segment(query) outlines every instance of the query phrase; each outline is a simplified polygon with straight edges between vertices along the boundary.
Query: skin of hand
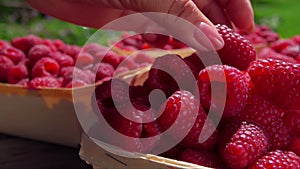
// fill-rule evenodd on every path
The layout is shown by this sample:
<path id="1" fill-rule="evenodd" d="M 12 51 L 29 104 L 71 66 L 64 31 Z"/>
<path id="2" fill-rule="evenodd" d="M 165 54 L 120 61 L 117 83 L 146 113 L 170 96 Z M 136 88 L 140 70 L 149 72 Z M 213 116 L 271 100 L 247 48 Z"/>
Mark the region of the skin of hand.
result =
<path id="1" fill-rule="evenodd" d="M 251 32 L 254 27 L 253 9 L 249 0 L 42 0 L 26 0 L 30 5 L 45 14 L 70 22 L 80 25 L 97 28 L 101 28 L 105 27 L 109 29 L 130 30 L 138 32 L 161 32 L 164 34 L 176 35 L 174 36 L 196 50 L 205 51 L 220 49 L 224 44 L 223 40 L 215 28 L 214 24 L 225 24 L 231 27 L 233 26 L 241 30 Z M 116 22 L 110 26 L 105 26 L 111 22 Z M 123 20 L 115 21 L 125 17 L 126 21 Z"/>

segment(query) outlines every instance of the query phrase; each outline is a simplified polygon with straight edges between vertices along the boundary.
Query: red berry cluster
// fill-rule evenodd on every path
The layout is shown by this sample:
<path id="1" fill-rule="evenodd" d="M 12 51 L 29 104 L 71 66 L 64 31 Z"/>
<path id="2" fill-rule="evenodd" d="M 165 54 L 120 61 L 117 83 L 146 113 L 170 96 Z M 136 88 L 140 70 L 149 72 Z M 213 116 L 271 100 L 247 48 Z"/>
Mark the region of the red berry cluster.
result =
<path id="1" fill-rule="evenodd" d="M 300 63 L 300 35 L 297 35 L 289 39 L 281 39 L 276 41 L 270 45 L 270 46 L 263 49 L 258 53 L 258 57 L 261 58 L 271 58 L 280 60 L 293 63 Z"/>
<path id="2" fill-rule="evenodd" d="M 254 30 L 253 32 L 249 33 L 250 32 L 246 32 L 238 31 L 239 35 L 240 34 L 248 40 L 253 44 L 255 45 L 258 44 L 268 44 L 277 41 L 279 39 L 279 35 L 266 25 L 255 25 Z"/>
<path id="3" fill-rule="evenodd" d="M 185 45 L 179 41 L 170 36 L 159 34 L 149 33 L 145 33 L 143 34 L 136 35 L 124 34 L 122 36 L 122 40 L 116 43 L 115 46 L 123 50 L 132 51 L 147 49 L 152 48 L 157 48 L 166 50 L 177 49 L 186 48 L 186 45 Z"/>
<path id="4" fill-rule="evenodd" d="M 113 129 L 127 137 L 117 136 L 113 139 L 105 140 L 127 150 L 148 153 L 155 152 L 156 147 L 166 144 L 175 144 L 171 149 L 159 155 L 214 168 L 246 169 L 267 168 L 280 168 L 293 169 L 300 168 L 299 146 L 300 136 L 300 64 L 279 60 L 272 58 L 256 59 L 256 54 L 250 42 L 240 35 L 224 25 L 218 25 L 217 28 L 225 42 L 225 47 L 218 52 L 223 65 L 213 64 L 204 66 L 200 58 L 209 56 L 199 56 L 195 54 L 182 58 L 177 55 L 167 55 L 157 58 L 153 64 L 144 83 L 140 85 L 130 86 L 124 81 L 115 79 L 103 83 L 96 88 L 95 103 L 94 107 L 95 112 L 99 112 L 98 116 L 105 119 Z M 100 131 L 104 138 L 109 138 L 111 134 L 104 130 Z M 160 97 L 158 90 L 162 91 L 166 97 Z M 141 139 L 154 137 L 145 143 Z M 166 132 L 169 139 L 160 137 Z M 134 141 L 128 141 L 127 138 L 134 138 Z"/>
<path id="5" fill-rule="evenodd" d="M 106 47 L 93 43 L 88 44 L 83 47 L 64 43 L 63 41 L 58 39 L 52 40 L 48 39 L 44 39 L 34 35 L 26 35 L 28 36 L 14 38 L 10 43 L 0 39 L 0 82 L 20 85 L 31 88 L 49 87 L 52 88 L 69 88 L 83 86 L 97 82 L 101 82 L 110 79 L 115 73 L 119 73 L 147 65 L 152 63 L 153 59 L 149 56 L 143 53 L 138 53 L 137 55 L 130 57 L 126 57 L 118 54 Z"/>

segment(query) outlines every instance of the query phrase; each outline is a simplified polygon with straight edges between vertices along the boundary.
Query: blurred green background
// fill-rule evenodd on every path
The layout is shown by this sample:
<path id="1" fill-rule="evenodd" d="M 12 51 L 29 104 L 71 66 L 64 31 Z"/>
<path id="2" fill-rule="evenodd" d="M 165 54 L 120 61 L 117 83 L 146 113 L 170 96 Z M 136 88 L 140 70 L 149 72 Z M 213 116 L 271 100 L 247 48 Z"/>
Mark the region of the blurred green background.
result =
<path id="1" fill-rule="evenodd" d="M 0 39 L 10 40 L 15 37 L 22 36 L 32 33 L 42 37 L 52 39 L 59 38 L 68 43 L 72 44 L 83 45 L 92 34 L 96 31 L 95 29 L 87 28 L 64 22 L 48 16 L 46 16 L 32 9 L 22 0 L 0 0 Z M 266 24 L 279 34 L 283 38 L 287 38 L 300 33 L 300 0 L 251 0 L 255 13 L 255 20 L 257 24 Z M 110 37 L 104 33 L 103 33 L 103 39 L 101 43 L 105 45 Z"/>

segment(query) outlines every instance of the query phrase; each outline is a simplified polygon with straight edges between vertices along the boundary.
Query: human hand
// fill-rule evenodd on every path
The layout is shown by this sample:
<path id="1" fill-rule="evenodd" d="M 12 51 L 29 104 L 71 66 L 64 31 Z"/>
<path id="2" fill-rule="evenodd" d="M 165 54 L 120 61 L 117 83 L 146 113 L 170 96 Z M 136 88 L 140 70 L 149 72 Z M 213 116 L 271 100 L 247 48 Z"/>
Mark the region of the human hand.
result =
<path id="1" fill-rule="evenodd" d="M 150 31 L 155 33 L 156 31 L 173 35 L 178 39 L 184 42 L 189 46 L 201 51 L 220 49 L 223 45 L 223 41 L 213 25 L 218 23 L 222 24 L 233 25 L 238 28 L 245 31 L 251 31 L 254 25 L 253 16 L 253 11 L 249 0 L 166 0 L 83 0 L 27 0 L 31 6 L 46 14 L 77 24 L 91 27 L 100 28 L 109 23 L 120 18 L 132 14 L 136 14 L 131 17 L 126 17 L 126 25 L 114 23 L 113 26 L 108 26 L 107 28 L 119 27 L 115 29 L 123 29 L 132 30 L 138 32 Z"/>

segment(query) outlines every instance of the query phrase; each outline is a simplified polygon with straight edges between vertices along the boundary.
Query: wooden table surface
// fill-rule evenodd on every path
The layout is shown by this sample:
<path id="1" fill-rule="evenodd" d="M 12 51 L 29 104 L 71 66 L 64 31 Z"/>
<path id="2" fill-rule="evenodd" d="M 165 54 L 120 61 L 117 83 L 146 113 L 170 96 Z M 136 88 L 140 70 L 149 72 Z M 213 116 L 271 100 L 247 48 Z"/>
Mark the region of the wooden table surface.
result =
<path id="1" fill-rule="evenodd" d="M 62 146 L 31 140 L 0 134 L 0 169 L 92 169 L 92 167 L 88 165 L 83 161 L 80 158 L 78 154 L 79 152 L 79 148 L 73 148 Z"/>

